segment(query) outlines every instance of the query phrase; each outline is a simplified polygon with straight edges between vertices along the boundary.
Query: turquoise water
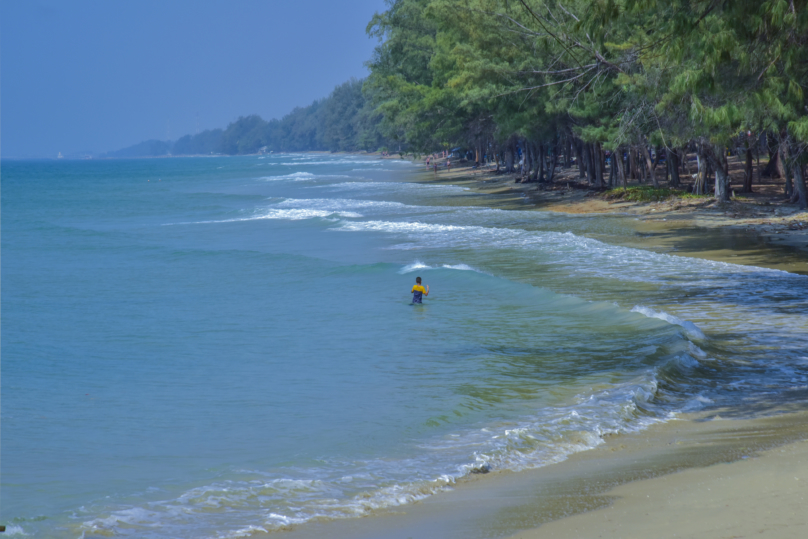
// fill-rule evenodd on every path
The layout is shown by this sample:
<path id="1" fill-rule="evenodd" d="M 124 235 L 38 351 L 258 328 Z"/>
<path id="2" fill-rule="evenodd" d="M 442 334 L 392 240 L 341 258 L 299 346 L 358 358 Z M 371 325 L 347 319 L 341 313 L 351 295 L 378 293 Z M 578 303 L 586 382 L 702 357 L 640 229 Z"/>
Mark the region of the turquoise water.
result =
<path id="1" fill-rule="evenodd" d="M 318 518 L 347 518 L 428 497 L 476 469 L 522 469 L 544 465 L 599 444 L 604 433 L 635 431 L 680 412 L 729 405 L 741 412 L 763 412 L 771 402 L 784 403 L 808 384 L 808 278 L 783 272 L 658 254 L 593 240 L 591 234 L 632 235 L 623 217 L 578 217 L 531 211 L 505 211 L 476 206 L 480 198 L 463 188 L 413 183 L 420 170 L 407 162 L 343 156 L 297 154 L 257 157 L 67 162 L 2 162 L 2 521 L 10 534 L 44 537 L 240 537 Z M 432 288 L 423 306 L 412 306 L 409 291 L 418 275 Z"/>

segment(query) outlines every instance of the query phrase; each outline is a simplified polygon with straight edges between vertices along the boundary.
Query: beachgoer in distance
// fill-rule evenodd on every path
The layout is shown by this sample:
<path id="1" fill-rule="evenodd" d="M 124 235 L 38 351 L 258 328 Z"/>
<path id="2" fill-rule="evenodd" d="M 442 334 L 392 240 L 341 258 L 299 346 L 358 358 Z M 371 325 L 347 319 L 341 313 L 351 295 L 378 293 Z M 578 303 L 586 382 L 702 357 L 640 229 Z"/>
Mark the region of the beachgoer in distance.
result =
<path id="1" fill-rule="evenodd" d="M 413 304 L 421 304 L 423 296 L 428 296 L 429 292 L 429 288 L 428 284 L 425 289 L 422 283 L 421 277 L 416 277 L 416 285 L 414 285 L 412 289 L 413 297 Z"/>
<path id="2" fill-rule="evenodd" d="M 450 159 L 447 159 L 447 164 L 446 162 L 447 170 L 449 173 L 451 169 L 451 163 Z"/>

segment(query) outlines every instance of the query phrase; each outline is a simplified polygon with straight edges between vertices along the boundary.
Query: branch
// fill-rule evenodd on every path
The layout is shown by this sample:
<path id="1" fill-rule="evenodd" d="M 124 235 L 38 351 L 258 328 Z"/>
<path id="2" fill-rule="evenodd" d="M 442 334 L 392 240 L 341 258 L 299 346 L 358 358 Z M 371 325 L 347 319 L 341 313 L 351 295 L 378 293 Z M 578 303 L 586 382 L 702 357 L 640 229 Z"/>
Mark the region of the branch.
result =
<path id="1" fill-rule="evenodd" d="M 530 91 L 542 88 L 570 82 L 581 78 L 582 77 L 596 67 L 592 67 L 581 73 L 571 78 L 560 81 L 557 81 L 537 86 L 527 88 L 523 88 L 500 94 L 495 95 L 494 97 L 499 97 L 516 93 L 524 91 Z"/>
<path id="2" fill-rule="evenodd" d="M 555 35 L 547 28 L 541 20 L 526 3 L 525 0 L 519 0 L 522 5 L 549 35 L 550 35 L 567 51 L 580 66 L 582 64 L 578 59 L 566 45 Z"/>

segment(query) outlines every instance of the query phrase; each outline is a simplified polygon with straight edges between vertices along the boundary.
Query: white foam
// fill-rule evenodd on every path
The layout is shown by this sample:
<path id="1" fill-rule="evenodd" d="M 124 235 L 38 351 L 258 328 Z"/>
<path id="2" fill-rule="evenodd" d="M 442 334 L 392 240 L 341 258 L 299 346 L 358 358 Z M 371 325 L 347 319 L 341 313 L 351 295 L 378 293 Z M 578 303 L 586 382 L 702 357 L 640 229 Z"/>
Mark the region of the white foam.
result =
<path id="1" fill-rule="evenodd" d="M 251 525 L 223 534 L 218 534 L 218 537 L 225 539 L 234 539 L 246 537 L 249 537 L 257 533 L 269 533 L 269 530 L 262 527 L 253 525 Z"/>
<path id="2" fill-rule="evenodd" d="M 689 336 L 702 340 L 706 339 L 705 335 L 694 323 L 677 317 L 661 311 L 656 311 L 645 306 L 637 305 L 631 309 L 631 312 L 636 312 L 644 315 L 650 318 L 655 318 L 666 321 L 666 322 L 683 327 Z"/>
<path id="3" fill-rule="evenodd" d="M 711 399 L 702 395 L 697 395 L 686 402 L 682 407 L 683 411 L 694 411 L 702 409 L 706 406 L 714 403 L 715 402 Z"/>
<path id="4" fill-rule="evenodd" d="M 13 535 L 21 536 L 25 536 L 30 535 L 24 531 L 23 528 L 17 525 L 9 525 L 6 527 L 5 534 L 7 536 L 15 536 Z"/>
<path id="5" fill-rule="evenodd" d="M 426 265 L 419 261 L 417 261 L 404 267 L 397 273 L 404 274 L 423 269 L 432 269 L 431 266 Z"/>
<path id="6" fill-rule="evenodd" d="M 706 359 L 708 355 L 707 353 L 693 343 L 688 340 L 688 350 L 690 354 L 699 359 Z"/>
<path id="7" fill-rule="evenodd" d="M 688 369 L 696 367 L 699 365 L 698 361 L 691 356 L 687 354 L 678 354 L 674 359 L 674 361 L 684 368 Z"/>
<path id="8" fill-rule="evenodd" d="M 335 160 L 318 161 L 308 160 L 301 160 L 289 162 L 283 162 L 278 164 L 285 166 L 298 166 L 321 165 L 330 165 L 353 164 L 364 164 L 364 165 L 377 163 L 381 165 L 382 161 L 377 161 L 361 159 L 337 159 Z"/>
<path id="9" fill-rule="evenodd" d="M 352 222 L 343 224 L 338 230 L 353 231 L 374 231 L 396 233 L 428 233 L 445 232 L 466 231 L 473 227 L 469 227 L 450 225 L 441 225 L 418 222 L 410 222 L 364 221 L 362 222 Z"/>
<path id="10" fill-rule="evenodd" d="M 315 218 L 327 218 L 331 217 L 348 218 L 360 218 L 364 216 L 360 213 L 345 211 L 336 211 L 305 209 L 281 209 L 271 208 L 247 217 L 219 220 L 212 220 L 191 222 L 171 223 L 167 223 L 162 226 L 212 224 L 253 221 L 258 220 L 303 220 Z"/>
<path id="11" fill-rule="evenodd" d="M 458 270 L 463 271 L 473 271 L 478 272 L 480 271 L 476 269 L 469 266 L 465 264 L 462 264 L 450 265 L 445 264 L 441 267 L 448 269 Z"/>
<path id="12" fill-rule="evenodd" d="M 86 533 L 114 535 L 138 526 L 160 529 L 160 536 L 200 536 L 189 531 L 198 521 L 217 515 L 237 524 L 229 531 L 217 533 L 220 538 L 235 538 L 278 530 L 313 520 L 361 517 L 376 509 L 410 504 L 452 487 L 461 478 L 482 467 L 493 470 L 518 470 L 538 467 L 563 460 L 571 454 L 599 446 L 605 433 L 633 432 L 663 419 L 638 415 L 637 404 L 653 399 L 657 384 L 652 372 L 648 370 L 634 379 L 603 390 L 581 394 L 569 406 L 540 408 L 528 418 L 507 422 L 489 423 L 435 437 L 422 443 L 419 454 L 402 459 L 386 457 L 359 461 L 332 461 L 318 468 L 289 470 L 298 477 L 269 477 L 275 473 L 239 471 L 239 475 L 254 477 L 240 480 L 227 480 L 188 490 L 177 498 L 147 503 L 148 508 L 132 507 L 110 511 L 106 515 L 84 522 L 79 529 Z M 344 471 L 351 469 L 352 473 L 348 481 Z"/>
<path id="13" fill-rule="evenodd" d="M 315 199 L 286 199 L 274 205 L 276 207 L 289 207 L 302 209 L 307 208 L 322 210 L 382 209 L 387 210 L 418 209 L 414 206 L 409 206 L 398 202 L 350 199 L 330 199 L 319 198 Z"/>
<path id="14" fill-rule="evenodd" d="M 294 180 L 298 181 L 303 180 L 309 180 L 318 177 L 317 175 L 311 173 L 305 172 L 295 172 L 295 173 L 283 175 L 273 176 L 265 176 L 258 179 L 267 181 L 290 180 Z"/>
<path id="15" fill-rule="evenodd" d="M 469 188 L 447 185 L 436 185 L 416 183 L 396 182 L 354 181 L 350 182 L 343 182 L 330 185 L 326 187 L 338 190 L 373 189 L 377 190 L 382 189 L 392 191 L 408 191 L 413 190 L 436 191 L 453 191 L 457 192 L 468 191 Z"/>

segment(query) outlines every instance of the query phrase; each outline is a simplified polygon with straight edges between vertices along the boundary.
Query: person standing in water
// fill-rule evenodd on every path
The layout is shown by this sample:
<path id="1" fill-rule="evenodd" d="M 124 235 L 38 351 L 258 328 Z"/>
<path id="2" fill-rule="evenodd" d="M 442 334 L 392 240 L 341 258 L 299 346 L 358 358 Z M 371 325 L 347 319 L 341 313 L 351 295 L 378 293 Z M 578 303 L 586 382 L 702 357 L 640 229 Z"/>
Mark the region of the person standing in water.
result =
<path id="1" fill-rule="evenodd" d="M 416 277 L 416 285 L 412 287 L 413 299 L 413 304 L 422 304 L 422 297 L 428 296 L 429 292 L 429 288 L 428 284 L 425 289 L 422 283 L 421 277 Z"/>

